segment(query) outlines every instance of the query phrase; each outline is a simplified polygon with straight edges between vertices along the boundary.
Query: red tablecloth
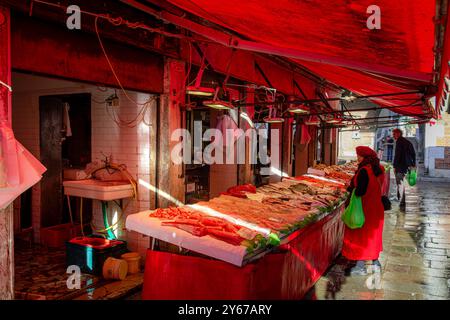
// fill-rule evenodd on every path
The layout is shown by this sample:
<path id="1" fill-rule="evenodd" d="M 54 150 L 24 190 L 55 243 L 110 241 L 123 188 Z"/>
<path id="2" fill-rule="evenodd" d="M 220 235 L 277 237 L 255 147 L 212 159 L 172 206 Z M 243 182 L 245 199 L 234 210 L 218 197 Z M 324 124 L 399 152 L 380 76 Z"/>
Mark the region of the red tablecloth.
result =
<path id="1" fill-rule="evenodd" d="M 344 228 L 341 218 L 343 205 L 337 210 L 321 220 L 303 229 L 299 230 L 289 243 L 279 247 L 277 252 L 271 253 L 254 262 L 248 264 L 241 268 L 232 265 L 222 261 L 157 251 L 147 250 L 146 263 L 142 299 L 188 300 L 227 299 L 301 299 L 325 271 L 341 250 Z"/>

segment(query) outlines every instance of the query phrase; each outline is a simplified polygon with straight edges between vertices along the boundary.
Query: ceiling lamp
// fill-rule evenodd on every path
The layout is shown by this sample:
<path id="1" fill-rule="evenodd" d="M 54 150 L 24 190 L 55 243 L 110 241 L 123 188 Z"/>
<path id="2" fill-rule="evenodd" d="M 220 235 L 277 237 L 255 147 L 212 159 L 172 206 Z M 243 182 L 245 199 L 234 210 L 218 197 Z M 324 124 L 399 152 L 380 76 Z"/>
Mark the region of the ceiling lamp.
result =
<path id="1" fill-rule="evenodd" d="M 273 123 L 271 124 L 278 123 L 283 123 L 284 121 L 284 119 L 283 118 L 275 117 L 266 117 L 262 120 L 264 120 L 264 122 L 269 123 Z"/>
<path id="2" fill-rule="evenodd" d="M 309 114 L 309 108 L 305 105 L 293 105 L 288 108 L 288 112 L 298 114 Z"/>
<path id="3" fill-rule="evenodd" d="M 266 117 L 262 120 L 267 123 L 282 123 L 284 122 L 284 118 L 277 117 L 276 114 L 277 109 L 272 106 L 270 106 L 269 109 L 269 116 Z"/>
<path id="4" fill-rule="evenodd" d="M 306 125 L 313 126 L 319 126 L 320 124 L 320 119 L 315 115 L 311 115 L 309 118 L 304 121 L 305 126 Z"/>
<path id="5" fill-rule="evenodd" d="M 342 123 L 342 119 L 340 117 L 333 115 L 328 115 L 324 117 L 326 118 L 325 119 L 324 121 L 329 124 L 338 124 Z"/>
<path id="6" fill-rule="evenodd" d="M 213 88 L 203 87 L 188 86 L 186 89 L 186 94 L 197 96 L 207 96 L 209 97 L 214 95 L 214 90 Z"/>
<path id="7" fill-rule="evenodd" d="M 304 104 L 297 105 L 293 103 L 290 103 L 287 111 L 291 113 L 298 114 L 309 114 L 310 110 L 309 111 L 309 107 Z M 293 102 L 295 99 L 294 95 L 289 97 L 289 102 Z"/>
<path id="8" fill-rule="evenodd" d="M 213 100 L 211 100 L 203 101 L 203 105 L 204 105 L 211 108 L 219 110 L 230 110 L 234 109 L 234 106 L 229 102 L 223 101 L 217 98 L 220 87 L 217 87 L 215 91 L 214 97 Z"/>
<path id="9" fill-rule="evenodd" d="M 196 77 L 196 80 L 194 86 L 187 86 L 186 89 L 186 94 L 190 95 L 199 96 L 205 96 L 210 97 L 214 95 L 215 93 L 215 89 L 213 88 L 207 87 L 203 87 L 201 86 L 201 82 L 204 71 L 206 67 L 203 60 L 202 61 L 202 62 L 198 73 Z"/>

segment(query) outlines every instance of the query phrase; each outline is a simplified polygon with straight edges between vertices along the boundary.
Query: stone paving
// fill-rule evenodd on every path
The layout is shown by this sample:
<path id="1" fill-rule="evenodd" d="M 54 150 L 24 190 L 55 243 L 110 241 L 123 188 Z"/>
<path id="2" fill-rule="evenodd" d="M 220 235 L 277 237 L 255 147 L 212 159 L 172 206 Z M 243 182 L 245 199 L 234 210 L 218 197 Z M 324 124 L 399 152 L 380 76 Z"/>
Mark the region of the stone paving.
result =
<path id="1" fill-rule="evenodd" d="M 64 248 L 55 249 L 47 248 L 37 245 L 32 246 L 17 242 L 15 248 L 15 299 L 22 300 L 110 300 L 119 299 L 134 293 L 142 288 L 143 278 L 143 273 L 128 275 L 126 279 L 122 281 L 114 281 L 106 280 L 99 276 L 82 273 L 80 281 L 81 289 L 68 289 L 67 284 L 68 278 L 66 260 L 66 252 Z"/>
<path id="2" fill-rule="evenodd" d="M 386 212 L 383 239 L 383 251 L 380 256 L 381 272 L 372 270 L 372 266 L 368 266 L 369 274 L 365 276 L 349 276 L 345 274 L 346 263 L 343 258 L 339 258 L 323 277 L 319 280 L 309 296 L 319 300 L 331 299 L 344 300 L 352 299 L 367 300 L 378 300 L 382 299 L 393 300 L 437 300 L 450 299 L 450 183 L 419 182 L 415 187 L 408 187 L 406 201 L 406 212 L 401 212 L 398 208 L 398 201 L 393 201 L 392 210 Z M 393 185 L 391 192 L 395 191 Z"/>

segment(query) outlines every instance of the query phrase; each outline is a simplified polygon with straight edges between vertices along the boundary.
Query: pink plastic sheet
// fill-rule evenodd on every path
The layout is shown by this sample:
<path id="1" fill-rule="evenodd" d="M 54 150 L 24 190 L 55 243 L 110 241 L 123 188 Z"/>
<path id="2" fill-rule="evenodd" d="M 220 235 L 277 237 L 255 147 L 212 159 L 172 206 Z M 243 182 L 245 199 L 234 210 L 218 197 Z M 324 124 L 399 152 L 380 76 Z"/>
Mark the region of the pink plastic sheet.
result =
<path id="1" fill-rule="evenodd" d="M 39 181 L 46 169 L 39 161 L 18 142 L 15 138 L 11 128 L 4 122 L 0 127 L 0 135 L 2 151 L 2 158 L 0 158 L 3 164 L 6 175 L 6 188 L 0 188 L 0 209 L 4 209 L 22 193 Z"/>

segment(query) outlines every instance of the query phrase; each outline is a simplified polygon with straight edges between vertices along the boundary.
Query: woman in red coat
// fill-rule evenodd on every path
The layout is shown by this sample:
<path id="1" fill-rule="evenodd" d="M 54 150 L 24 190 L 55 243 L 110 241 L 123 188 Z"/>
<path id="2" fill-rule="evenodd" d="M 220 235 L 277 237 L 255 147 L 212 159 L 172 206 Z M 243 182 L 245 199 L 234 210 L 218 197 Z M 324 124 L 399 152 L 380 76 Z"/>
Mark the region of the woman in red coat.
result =
<path id="1" fill-rule="evenodd" d="M 382 195 L 381 188 L 384 178 L 384 168 L 382 167 L 375 151 L 368 147 L 362 146 L 358 146 L 356 150 L 358 161 L 358 169 L 351 181 L 350 185 L 348 189 L 351 193 L 355 188 L 355 195 L 362 197 L 362 203 L 365 219 L 363 227 L 356 229 L 345 228 L 344 240 L 343 244 L 342 255 L 349 260 L 356 261 L 356 265 L 350 271 L 352 275 L 367 275 L 365 264 L 367 260 L 372 260 L 374 265 L 380 266 L 378 259 L 379 255 L 382 250 L 382 237 L 384 221 L 384 209 L 381 199 Z"/>

